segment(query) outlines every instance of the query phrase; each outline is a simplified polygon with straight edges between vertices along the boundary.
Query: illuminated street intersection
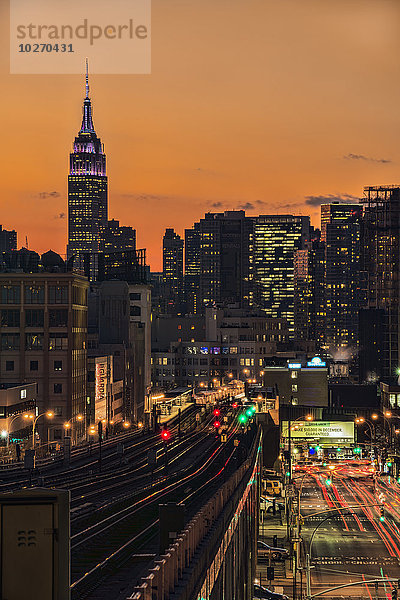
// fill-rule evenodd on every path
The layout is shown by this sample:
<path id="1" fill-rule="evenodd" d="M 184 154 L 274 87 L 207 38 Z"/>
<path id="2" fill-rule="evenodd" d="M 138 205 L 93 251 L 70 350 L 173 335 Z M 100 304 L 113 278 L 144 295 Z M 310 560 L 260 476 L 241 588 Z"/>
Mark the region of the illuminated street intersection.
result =
<path id="1" fill-rule="evenodd" d="M 273 583 L 277 592 L 282 592 L 292 598 L 318 594 L 330 589 L 320 597 L 384 598 L 397 598 L 398 581 L 388 581 L 400 577 L 400 484 L 391 476 L 375 476 L 375 469 L 368 460 L 335 460 L 324 463 L 294 466 L 293 482 L 297 494 L 301 489 L 300 511 L 301 515 L 299 529 L 292 516 L 292 528 L 286 523 L 284 515 L 267 517 L 260 526 L 260 539 L 270 544 L 277 533 L 279 544 L 288 539 L 288 531 L 294 541 L 298 530 L 303 541 L 299 549 L 298 569 L 293 573 L 294 559 L 286 560 L 285 564 L 275 563 L 278 567 Z M 257 579 L 267 586 L 267 562 L 259 562 L 257 569 Z M 307 553 L 310 553 L 310 589 L 307 591 Z M 361 583 L 335 590 L 334 587 L 357 582 Z M 368 581 L 382 579 L 377 583 Z M 311 536 L 313 540 L 310 549 Z"/>

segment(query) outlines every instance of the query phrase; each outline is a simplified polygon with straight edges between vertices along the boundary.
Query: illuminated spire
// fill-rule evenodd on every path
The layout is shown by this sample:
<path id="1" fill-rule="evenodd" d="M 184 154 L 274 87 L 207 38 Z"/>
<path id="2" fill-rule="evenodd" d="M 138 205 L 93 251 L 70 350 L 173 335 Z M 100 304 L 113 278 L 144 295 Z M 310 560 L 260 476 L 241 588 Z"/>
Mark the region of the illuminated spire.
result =
<path id="1" fill-rule="evenodd" d="M 86 98 L 89 98 L 89 71 L 88 62 L 88 58 L 86 58 Z"/>
<path id="2" fill-rule="evenodd" d="M 89 78 L 88 59 L 86 59 L 86 94 L 83 107 L 83 118 L 80 133 L 95 133 L 92 117 L 92 111 L 91 102 L 89 96 Z"/>

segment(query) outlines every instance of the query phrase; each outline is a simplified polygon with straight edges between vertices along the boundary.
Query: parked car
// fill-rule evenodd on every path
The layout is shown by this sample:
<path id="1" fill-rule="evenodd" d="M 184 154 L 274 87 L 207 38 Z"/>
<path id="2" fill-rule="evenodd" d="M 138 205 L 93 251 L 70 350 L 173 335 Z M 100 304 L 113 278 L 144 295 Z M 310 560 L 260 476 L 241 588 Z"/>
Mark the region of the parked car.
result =
<path id="1" fill-rule="evenodd" d="M 264 510 L 264 511 L 269 513 L 273 513 L 274 509 L 274 501 L 275 503 L 275 508 L 276 512 L 283 511 L 284 509 L 284 503 L 274 498 L 270 498 L 261 496 L 260 499 L 260 510 Z"/>
<path id="2" fill-rule="evenodd" d="M 254 584 L 253 594 L 253 598 L 257 599 L 266 600 L 289 600 L 288 596 L 281 594 L 273 592 L 266 588 L 257 584 Z"/>
<path id="3" fill-rule="evenodd" d="M 275 547 L 270 546 L 264 542 L 259 540 L 257 543 L 257 547 L 258 555 L 259 559 L 269 559 L 270 556 L 272 560 L 278 561 L 283 560 L 289 558 L 289 554 L 288 550 L 283 548 Z"/>

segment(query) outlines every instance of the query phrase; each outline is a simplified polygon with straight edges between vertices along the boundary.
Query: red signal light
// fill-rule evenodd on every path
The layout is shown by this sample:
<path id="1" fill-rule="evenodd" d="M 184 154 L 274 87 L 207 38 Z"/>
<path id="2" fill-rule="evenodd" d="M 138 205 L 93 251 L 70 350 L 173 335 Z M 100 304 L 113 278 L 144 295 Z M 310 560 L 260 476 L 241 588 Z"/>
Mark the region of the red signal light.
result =
<path id="1" fill-rule="evenodd" d="M 221 424 L 217 419 L 214 423 L 214 426 L 217 430 L 221 425 Z"/>
<path id="2" fill-rule="evenodd" d="M 216 416 L 216 417 L 220 415 L 220 411 L 217 407 L 213 412 L 214 416 Z"/>
<path id="3" fill-rule="evenodd" d="M 235 402 L 232 404 L 232 408 L 236 409 L 238 406 L 239 405 Z"/>
<path id="4" fill-rule="evenodd" d="M 170 435 L 171 435 L 169 431 L 167 430 L 163 430 L 161 435 L 163 440 L 166 441 L 170 439 Z"/>

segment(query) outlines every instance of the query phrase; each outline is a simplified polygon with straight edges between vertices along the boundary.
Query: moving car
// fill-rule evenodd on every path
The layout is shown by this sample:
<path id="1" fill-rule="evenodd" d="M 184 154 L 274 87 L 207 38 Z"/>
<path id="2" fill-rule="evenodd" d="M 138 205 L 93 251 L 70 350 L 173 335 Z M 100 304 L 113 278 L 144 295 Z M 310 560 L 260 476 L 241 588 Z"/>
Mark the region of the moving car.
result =
<path id="1" fill-rule="evenodd" d="M 270 600 L 289 600 L 288 596 L 281 594 L 273 592 L 266 588 L 257 584 L 254 584 L 253 595 L 253 599 Z"/>
<path id="2" fill-rule="evenodd" d="M 276 512 L 285 510 L 284 509 L 284 503 L 279 501 L 278 500 L 274 498 L 270 498 L 261 496 L 260 499 L 260 510 L 264 510 L 264 511 L 269 513 L 273 513 L 274 507 L 274 501 L 275 503 L 275 508 Z"/>
<path id="3" fill-rule="evenodd" d="M 272 560 L 284 560 L 289 558 L 289 553 L 287 549 L 277 547 L 273 547 L 259 540 L 257 543 L 258 558 L 268 560 L 270 556 Z"/>

